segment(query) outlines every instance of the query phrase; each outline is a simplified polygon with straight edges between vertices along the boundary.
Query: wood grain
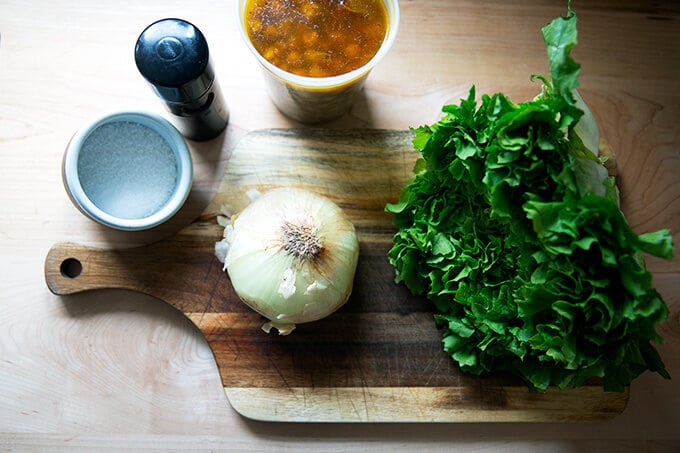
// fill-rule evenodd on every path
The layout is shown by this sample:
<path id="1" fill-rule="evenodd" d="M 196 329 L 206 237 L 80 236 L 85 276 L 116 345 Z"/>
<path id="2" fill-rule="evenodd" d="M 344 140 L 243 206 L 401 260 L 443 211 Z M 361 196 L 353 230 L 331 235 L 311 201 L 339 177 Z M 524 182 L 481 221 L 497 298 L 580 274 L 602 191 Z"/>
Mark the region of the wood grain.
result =
<path id="1" fill-rule="evenodd" d="M 215 356 L 227 397 L 237 411 L 253 419 L 287 421 L 534 421 L 597 420 L 610 418 L 622 412 L 629 393 L 604 393 L 596 379 L 581 389 L 531 394 L 517 378 L 504 375 L 473 376 L 462 374 L 442 349 L 440 335 L 434 326 L 430 304 L 409 294 L 405 287 L 393 283 L 394 271 L 385 258 L 394 232 L 390 215 L 384 212 L 385 203 L 396 201 L 418 155 L 411 146 L 411 134 L 406 131 L 366 130 L 334 131 L 307 129 L 260 130 L 246 135 L 235 148 L 217 194 L 200 218 L 171 238 L 141 247 L 116 250 L 97 249 L 76 244 L 56 244 L 45 259 L 45 276 L 49 289 L 59 295 L 103 288 L 124 288 L 157 297 L 186 315 L 203 333 Z M 265 320 L 240 302 L 214 253 L 214 244 L 221 239 L 222 229 L 216 221 L 226 205 L 235 213 L 247 205 L 249 190 L 263 191 L 280 186 L 301 186 L 331 198 L 343 207 L 357 228 L 361 252 L 353 294 L 347 304 L 333 315 L 317 322 L 299 325 L 291 336 L 267 335 L 259 329 Z"/>

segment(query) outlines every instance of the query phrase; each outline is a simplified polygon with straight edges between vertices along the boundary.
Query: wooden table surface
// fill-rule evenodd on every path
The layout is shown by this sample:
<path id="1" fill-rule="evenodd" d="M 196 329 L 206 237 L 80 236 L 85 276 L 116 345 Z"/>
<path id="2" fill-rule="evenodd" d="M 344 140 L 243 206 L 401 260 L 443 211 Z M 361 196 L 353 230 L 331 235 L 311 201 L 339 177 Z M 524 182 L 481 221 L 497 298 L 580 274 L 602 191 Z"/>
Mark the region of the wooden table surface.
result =
<path id="1" fill-rule="evenodd" d="M 670 307 L 670 317 L 659 329 L 666 342 L 658 347 L 673 380 L 646 373 L 632 383 L 629 403 L 623 414 L 607 422 L 563 424 L 548 423 L 394 424 L 295 424 L 254 422 L 239 415 L 228 405 L 209 346 L 198 330 L 178 312 L 156 299 L 131 292 L 109 290 L 67 297 L 52 296 L 44 283 L 43 262 L 53 243 L 67 241 L 112 248 L 145 244 L 168 236 L 192 221 L 211 200 L 237 141 L 250 131 L 275 127 L 300 127 L 276 111 L 265 93 L 260 69 L 238 35 L 235 0 L 157 1 L 0 0 L 0 312 L 0 451 L 115 451 L 125 448 L 147 451 L 346 450 L 412 451 L 418 448 L 461 451 L 678 451 L 680 442 L 680 257 L 670 262 L 648 260 L 656 286 Z M 162 106 L 138 73 L 133 60 L 134 41 L 145 26 L 157 19 L 175 16 L 194 22 L 207 37 L 231 117 L 226 134 L 209 142 L 191 144 L 195 165 L 194 189 L 183 210 L 170 222 L 149 232 L 127 233 L 110 230 L 86 219 L 72 206 L 61 184 L 60 163 L 67 140 L 86 120 L 104 110 L 141 108 L 166 115 Z M 573 2 L 579 18 L 579 42 L 573 54 L 582 65 L 580 92 L 596 114 L 602 133 L 617 151 L 623 208 L 636 232 L 670 227 L 677 245 L 680 228 L 680 5 L 672 1 L 595 0 Z M 444 104 L 458 101 L 474 83 L 478 94 L 502 91 L 518 102 L 533 96 L 540 87 L 528 79 L 531 74 L 548 72 L 540 27 L 566 10 L 566 0 L 488 1 L 444 0 L 401 0 L 400 32 L 390 53 L 369 76 L 364 95 L 348 115 L 324 127 L 403 129 L 436 121 Z"/>

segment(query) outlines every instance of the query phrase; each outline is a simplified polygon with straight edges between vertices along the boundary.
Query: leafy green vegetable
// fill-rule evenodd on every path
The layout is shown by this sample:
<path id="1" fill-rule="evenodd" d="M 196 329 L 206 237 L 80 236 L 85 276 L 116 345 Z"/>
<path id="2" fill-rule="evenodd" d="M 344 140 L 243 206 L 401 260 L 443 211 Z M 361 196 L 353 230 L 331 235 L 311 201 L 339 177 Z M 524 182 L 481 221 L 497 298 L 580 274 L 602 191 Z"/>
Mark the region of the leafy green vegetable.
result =
<path id="1" fill-rule="evenodd" d="M 635 235 L 618 206 L 613 184 L 595 154 L 573 130 L 583 114 L 575 95 L 580 67 L 569 55 L 577 41 L 576 16 L 569 4 L 568 15 L 556 19 L 542 29 L 550 65 L 550 78 L 533 76 L 543 82 L 541 94 L 529 102 L 515 104 L 502 94 L 483 95 L 477 103 L 474 85 L 460 104 L 443 106 L 444 117 L 435 124 L 414 129 L 414 147 L 421 153 L 411 181 L 405 186 L 398 203 L 386 206 L 398 228 L 388 257 L 396 272 L 396 282 L 403 282 L 414 294 L 426 296 L 436 307 L 435 322 L 442 329 L 444 349 L 465 371 L 478 374 L 495 370 L 516 373 L 532 388 L 577 387 L 593 376 L 602 378 L 605 390 L 620 391 L 646 369 L 670 378 L 652 342 L 662 340 L 654 328 L 669 315 L 667 307 L 653 286 L 642 255 L 646 253 L 670 259 L 674 253 L 669 231 Z"/>

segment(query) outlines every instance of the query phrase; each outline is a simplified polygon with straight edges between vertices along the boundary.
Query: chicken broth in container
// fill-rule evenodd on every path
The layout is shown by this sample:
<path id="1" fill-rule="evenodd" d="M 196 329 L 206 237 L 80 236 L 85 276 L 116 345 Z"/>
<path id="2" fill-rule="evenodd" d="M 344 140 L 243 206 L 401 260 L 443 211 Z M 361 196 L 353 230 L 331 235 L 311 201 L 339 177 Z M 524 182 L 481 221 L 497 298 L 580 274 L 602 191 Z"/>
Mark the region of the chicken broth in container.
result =
<path id="1" fill-rule="evenodd" d="M 389 49 L 396 35 L 399 17 L 398 0 L 240 0 L 239 7 L 241 30 L 247 44 L 264 68 L 268 92 L 273 102 L 283 113 L 296 120 L 307 123 L 327 121 L 338 117 L 347 112 L 363 87 L 365 79 L 370 71 Z"/>
<path id="2" fill-rule="evenodd" d="M 246 24 L 248 36 L 256 49 L 264 58 L 282 70 L 303 76 L 316 77 L 329 77 L 349 72 L 366 64 L 377 52 L 386 36 L 388 21 L 386 8 L 382 0 L 250 0 L 246 6 Z"/>

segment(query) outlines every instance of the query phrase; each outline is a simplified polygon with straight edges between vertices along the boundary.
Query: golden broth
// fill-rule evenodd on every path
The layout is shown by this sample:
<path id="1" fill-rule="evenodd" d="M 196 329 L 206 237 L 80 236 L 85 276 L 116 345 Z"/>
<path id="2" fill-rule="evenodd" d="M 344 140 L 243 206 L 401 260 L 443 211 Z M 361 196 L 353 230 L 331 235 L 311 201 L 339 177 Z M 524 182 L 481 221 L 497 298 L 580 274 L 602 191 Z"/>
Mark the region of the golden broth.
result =
<path id="1" fill-rule="evenodd" d="M 255 49 L 268 61 L 282 70 L 302 76 L 317 77 L 328 77 L 346 73 L 365 65 L 378 51 L 386 35 L 388 24 L 388 14 L 383 0 L 248 0 L 245 7 L 245 26 L 246 32 Z"/>

